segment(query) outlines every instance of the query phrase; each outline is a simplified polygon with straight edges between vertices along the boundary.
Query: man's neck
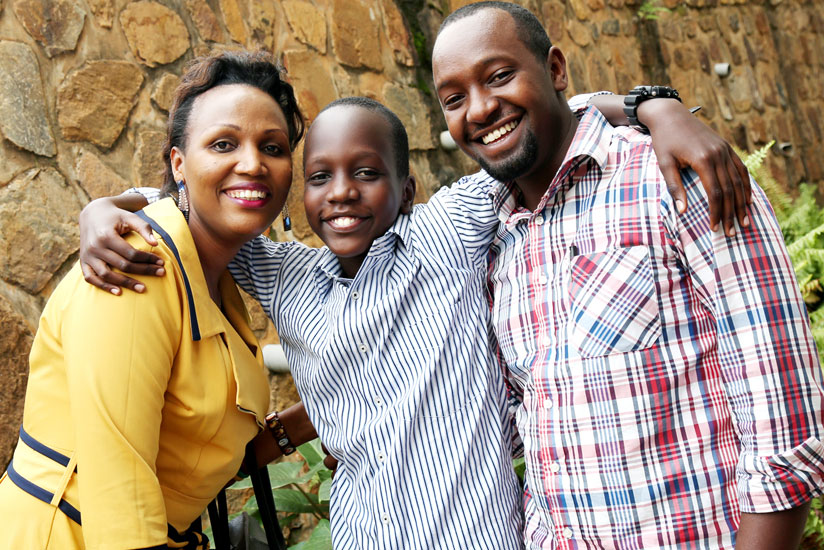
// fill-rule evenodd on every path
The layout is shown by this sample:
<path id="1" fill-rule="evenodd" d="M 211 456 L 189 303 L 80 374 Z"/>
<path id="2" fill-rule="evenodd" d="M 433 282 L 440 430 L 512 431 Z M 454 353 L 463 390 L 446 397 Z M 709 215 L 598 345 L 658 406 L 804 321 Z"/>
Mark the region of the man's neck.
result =
<path id="1" fill-rule="evenodd" d="M 554 151 L 547 155 L 546 160 L 543 164 L 539 164 L 531 173 L 517 179 L 515 183 L 521 192 L 520 202 L 522 206 L 531 211 L 536 209 L 552 183 L 565 158 L 577 130 L 579 119 L 570 112 L 570 116 L 566 120 L 566 127 L 559 133 L 564 136 Z"/>

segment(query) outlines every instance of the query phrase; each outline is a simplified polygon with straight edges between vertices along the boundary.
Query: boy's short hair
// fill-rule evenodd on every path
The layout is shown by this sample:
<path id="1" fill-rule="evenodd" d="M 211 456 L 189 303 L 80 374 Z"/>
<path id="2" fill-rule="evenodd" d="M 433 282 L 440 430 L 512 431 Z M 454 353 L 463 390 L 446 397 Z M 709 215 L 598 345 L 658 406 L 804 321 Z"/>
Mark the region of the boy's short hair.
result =
<path id="1" fill-rule="evenodd" d="M 459 20 L 470 16 L 487 9 L 496 9 L 507 12 L 512 18 L 516 26 L 518 37 L 522 42 L 541 62 L 545 61 L 552 44 L 542 24 L 532 12 L 516 4 L 499 1 L 483 1 L 466 5 L 456 10 L 445 18 L 438 31 L 438 35 L 449 25 Z"/>
<path id="2" fill-rule="evenodd" d="M 351 96 L 338 99 L 330 103 L 322 109 L 320 113 L 339 106 L 349 106 L 362 108 L 380 115 L 388 122 L 390 128 L 392 148 L 395 159 L 397 176 L 402 180 L 406 179 L 409 174 L 409 151 L 408 136 L 404 125 L 394 112 L 379 102 L 370 98 L 358 96 Z"/>

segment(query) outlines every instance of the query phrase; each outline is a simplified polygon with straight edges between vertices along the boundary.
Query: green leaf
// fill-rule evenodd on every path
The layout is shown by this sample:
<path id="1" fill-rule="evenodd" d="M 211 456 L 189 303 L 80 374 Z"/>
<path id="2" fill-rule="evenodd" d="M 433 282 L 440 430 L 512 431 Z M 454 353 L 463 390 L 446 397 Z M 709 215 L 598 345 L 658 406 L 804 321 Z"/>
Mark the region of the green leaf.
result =
<path id="1" fill-rule="evenodd" d="M 320 485 L 318 491 L 318 499 L 321 504 L 328 504 L 330 500 L 330 496 L 332 484 L 332 478 L 323 481 Z"/>
<path id="2" fill-rule="evenodd" d="M 268 467 L 269 477 L 273 490 L 294 483 L 303 483 L 300 479 L 302 478 L 301 471 L 304 465 L 304 462 L 279 462 Z"/>
<path id="3" fill-rule="evenodd" d="M 321 443 L 319 439 L 315 439 L 298 447 L 298 450 L 304 458 L 309 466 L 312 467 L 319 463 L 322 463 L 325 456 L 321 448 Z"/>
<path id="4" fill-rule="evenodd" d="M 328 520 L 323 519 L 318 522 L 318 524 L 313 531 L 311 537 L 305 543 L 302 550 L 332 550 L 332 542 L 331 538 L 330 525 Z"/>
<path id="5" fill-rule="evenodd" d="M 317 505 L 317 496 L 313 494 L 304 494 L 297 490 L 287 489 L 278 489 L 273 491 L 276 509 L 282 512 L 307 513 L 314 513 L 316 509 L 312 505 L 307 498 L 310 499 Z"/>
<path id="6" fill-rule="evenodd" d="M 525 459 L 522 457 L 513 460 L 513 467 L 518 478 L 523 482 L 525 474 Z"/>

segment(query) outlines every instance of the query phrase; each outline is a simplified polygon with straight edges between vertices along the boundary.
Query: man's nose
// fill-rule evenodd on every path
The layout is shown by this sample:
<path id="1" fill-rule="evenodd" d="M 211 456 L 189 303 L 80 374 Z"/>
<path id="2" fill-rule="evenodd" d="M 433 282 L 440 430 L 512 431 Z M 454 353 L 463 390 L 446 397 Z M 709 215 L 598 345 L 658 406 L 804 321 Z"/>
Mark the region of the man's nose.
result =
<path id="1" fill-rule="evenodd" d="M 467 121 L 480 124 L 487 122 L 499 107 L 499 101 L 493 94 L 477 92 L 470 95 L 468 98 L 469 103 L 467 111 Z"/>

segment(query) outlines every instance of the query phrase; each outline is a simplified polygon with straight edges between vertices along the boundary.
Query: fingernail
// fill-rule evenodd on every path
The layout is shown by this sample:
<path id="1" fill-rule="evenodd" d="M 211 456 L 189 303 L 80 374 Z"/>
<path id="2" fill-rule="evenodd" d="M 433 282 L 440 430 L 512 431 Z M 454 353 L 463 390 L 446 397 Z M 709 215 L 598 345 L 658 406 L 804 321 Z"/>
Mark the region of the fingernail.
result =
<path id="1" fill-rule="evenodd" d="M 164 260 L 160 259 L 156 261 L 156 265 L 164 265 Z"/>
<path id="2" fill-rule="evenodd" d="M 728 232 L 729 237 L 734 237 L 736 233 L 734 226 L 729 229 L 729 234 Z"/>
<path id="3" fill-rule="evenodd" d="M 683 213 L 685 210 L 685 205 L 683 201 L 681 200 L 676 200 L 676 206 L 679 213 Z"/>
<path id="4" fill-rule="evenodd" d="M 136 284 L 134 288 L 135 291 L 139 293 L 141 293 L 145 291 L 145 285 L 141 284 Z"/>
<path id="5" fill-rule="evenodd" d="M 749 227 L 750 223 L 749 217 L 745 215 L 744 219 L 743 220 L 742 225 L 746 227 Z"/>
<path id="6" fill-rule="evenodd" d="M 160 268 L 156 270 L 156 275 L 158 276 L 162 276 L 165 274 L 165 270 L 164 268 Z"/>
<path id="7" fill-rule="evenodd" d="M 111 288 L 110 291 L 113 295 L 119 295 L 120 293 L 120 289 L 118 288 Z"/>
<path id="8" fill-rule="evenodd" d="M 717 232 L 719 227 L 718 224 L 713 224 L 715 225 L 711 225 L 711 231 L 713 232 Z"/>

